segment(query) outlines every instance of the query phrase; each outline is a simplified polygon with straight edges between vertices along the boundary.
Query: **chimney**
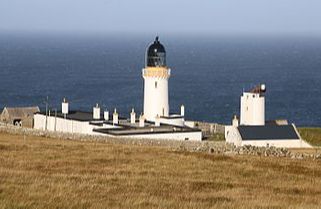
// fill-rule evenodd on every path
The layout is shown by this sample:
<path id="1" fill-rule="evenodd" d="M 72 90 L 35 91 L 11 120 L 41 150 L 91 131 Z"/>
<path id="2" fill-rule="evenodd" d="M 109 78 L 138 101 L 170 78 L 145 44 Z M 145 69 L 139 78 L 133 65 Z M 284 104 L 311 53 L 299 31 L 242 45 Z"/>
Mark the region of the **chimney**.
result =
<path id="1" fill-rule="evenodd" d="M 260 84 L 256 86 L 249 92 L 254 93 L 260 93 L 258 94 L 263 95 L 266 91 L 266 85 L 264 84 Z"/>
<path id="2" fill-rule="evenodd" d="M 158 127 L 160 126 L 160 118 L 158 114 L 157 115 L 155 118 L 155 126 Z"/>
<path id="3" fill-rule="evenodd" d="M 113 124 L 118 124 L 119 120 L 118 122 L 118 114 L 116 108 L 114 109 L 113 118 Z"/>
<path id="4" fill-rule="evenodd" d="M 184 118 L 185 113 L 185 109 L 184 105 L 181 105 L 181 116 L 183 116 Z"/>
<path id="5" fill-rule="evenodd" d="M 93 119 L 98 120 L 100 119 L 100 108 L 98 104 L 98 102 L 95 107 L 93 109 Z"/>
<path id="6" fill-rule="evenodd" d="M 145 125 L 145 119 L 143 115 L 140 115 L 139 122 L 139 127 L 144 127 Z"/>
<path id="7" fill-rule="evenodd" d="M 234 117 L 232 121 L 232 126 L 237 127 L 239 126 L 239 121 L 236 115 L 234 115 Z"/>
<path id="8" fill-rule="evenodd" d="M 109 111 L 105 110 L 104 113 L 104 120 L 107 121 L 109 120 Z"/>
<path id="9" fill-rule="evenodd" d="M 131 124 L 135 124 L 136 120 L 136 115 L 134 111 L 134 108 L 132 108 L 132 111 L 130 115 Z"/>
<path id="10" fill-rule="evenodd" d="M 62 114 L 67 115 L 69 112 L 69 105 L 65 98 L 64 97 L 62 104 Z"/>

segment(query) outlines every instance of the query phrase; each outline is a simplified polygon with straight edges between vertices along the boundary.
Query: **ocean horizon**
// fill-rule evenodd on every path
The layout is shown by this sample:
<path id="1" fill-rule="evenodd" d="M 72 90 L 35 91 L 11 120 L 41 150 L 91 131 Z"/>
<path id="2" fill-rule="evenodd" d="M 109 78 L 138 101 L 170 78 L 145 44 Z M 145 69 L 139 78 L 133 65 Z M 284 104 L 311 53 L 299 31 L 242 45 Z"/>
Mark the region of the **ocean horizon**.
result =
<path id="1" fill-rule="evenodd" d="M 230 124 L 234 114 L 239 115 L 240 96 L 244 90 L 249 90 L 258 84 L 262 83 L 266 84 L 266 120 L 287 119 L 299 126 L 321 126 L 321 89 L 320 85 L 321 77 L 321 38 L 295 37 L 290 38 L 282 37 L 196 37 L 160 36 L 160 40 L 165 46 L 167 53 L 167 64 L 171 69 L 171 77 L 169 81 L 170 103 L 170 111 L 174 113 L 180 111 L 180 105 L 185 104 L 186 119 Z M 98 102 L 102 108 L 112 111 L 116 107 L 121 116 L 128 117 L 132 107 L 138 114 L 142 111 L 143 91 L 143 81 L 141 73 L 144 66 L 145 48 L 154 40 L 155 36 L 132 36 L 128 35 L 120 36 L 75 37 L 71 36 L 21 35 L 0 34 L 0 108 L 7 106 L 38 106 L 44 111 L 45 101 L 48 95 L 50 109 L 61 109 L 61 101 L 65 96 L 69 102 L 72 110 L 92 111 L 92 107 Z"/>

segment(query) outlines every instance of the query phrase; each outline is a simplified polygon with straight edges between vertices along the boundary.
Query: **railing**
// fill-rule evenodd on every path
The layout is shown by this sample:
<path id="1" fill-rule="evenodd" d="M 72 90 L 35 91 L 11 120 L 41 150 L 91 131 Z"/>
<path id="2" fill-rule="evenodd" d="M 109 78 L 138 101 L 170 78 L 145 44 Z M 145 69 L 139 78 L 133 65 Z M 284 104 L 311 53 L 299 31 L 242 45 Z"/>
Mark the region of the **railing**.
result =
<path id="1" fill-rule="evenodd" d="M 150 68 L 147 68 L 143 69 L 143 76 L 146 77 L 152 77 L 169 78 L 170 76 L 170 69 L 166 68 L 148 67 Z"/>

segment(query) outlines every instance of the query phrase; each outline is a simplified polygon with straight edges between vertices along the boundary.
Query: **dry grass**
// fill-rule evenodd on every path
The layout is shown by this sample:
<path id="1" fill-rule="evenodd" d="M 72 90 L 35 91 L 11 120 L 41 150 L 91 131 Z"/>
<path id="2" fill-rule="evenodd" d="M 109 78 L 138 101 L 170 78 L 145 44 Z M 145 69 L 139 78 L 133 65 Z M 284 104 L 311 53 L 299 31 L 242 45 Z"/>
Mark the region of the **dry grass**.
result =
<path id="1" fill-rule="evenodd" d="M 75 142 L 33 137 L 27 137 L 25 141 L 22 136 L 9 135 L 0 133 L 0 208 L 281 208 L 321 208 L 321 161 L 302 161 L 286 159 L 253 157 L 247 156 L 231 157 L 196 153 L 174 152 L 162 147 L 145 147 L 103 143 Z"/>

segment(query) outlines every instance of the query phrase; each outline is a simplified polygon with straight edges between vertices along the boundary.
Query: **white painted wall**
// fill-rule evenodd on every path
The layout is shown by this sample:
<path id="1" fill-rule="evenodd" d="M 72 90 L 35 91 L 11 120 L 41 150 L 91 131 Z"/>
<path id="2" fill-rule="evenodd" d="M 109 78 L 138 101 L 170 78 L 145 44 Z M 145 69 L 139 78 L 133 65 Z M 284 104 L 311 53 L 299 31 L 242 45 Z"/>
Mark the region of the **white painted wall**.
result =
<path id="1" fill-rule="evenodd" d="M 49 131 L 54 131 L 68 133 L 72 133 L 92 135 L 98 135 L 109 136 L 105 134 L 93 132 L 93 129 L 98 128 L 102 128 L 102 127 L 89 124 L 89 122 L 85 122 L 65 119 L 61 118 L 56 118 L 53 116 L 48 116 L 47 129 Z M 153 134 L 136 135 L 128 136 L 119 136 L 125 138 L 136 138 L 157 139 L 185 140 L 187 138 L 193 141 L 202 141 L 202 135 L 201 131 L 199 132 L 179 132 L 175 133 Z M 41 114 L 34 114 L 34 128 L 40 130 L 45 130 L 46 116 Z M 119 126 L 115 126 L 108 124 L 104 124 L 103 128 L 119 128 Z"/>
<path id="2" fill-rule="evenodd" d="M 185 123 L 184 120 L 184 118 L 160 118 L 160 122 L 163 124 L 167 124 L 176 126 L 180 126 L 183 127 Z"/>
<path id="3" fill-rule="evenodd" d="M 54 131 L 68 133 L 88 134 L 89 135 L 104 135 L 93 131 L 94 128 L 101 128 L 101 126 L 96 126 L 91 124 L 90 125 L 88 121 L 82 121 L 70 120 L 66 119 L 52 116 L 48 116 L 47 119 L 47 130 L 50 131 Z M 41 114 L 35 114 L 34 117 L 34 128 L 40 130 L 46 130 L 46 116 Z M 108 124 L 104 124 L 102 128 L 118 128 L 116 127 Z"/>
<path id="4" fill-rule="evenodd" d="M 98 128 L 110 128 L 112 129 L 119 128 L 119 126 L 115 126 L 108 124 L 103 124 L 103 127 L 90 124 L 86 121 L 80 121 L 70 120 L 62 118 L 56 118 L 53 116 L 47 116 L 47 131 L 54 131 L 68 133 L 72 133 L 92 135 L 98 135 L 109 136 L 106 134 L 99 133 L 92 130 Z M 125 138 L 137 138 L 142 139 L 140 138 L 151 139 L 163 139 L 180 140 L 184 140 L 187 138 L 192 141 L 202 141 L 202 131 L 199 132 L 184 132 L 157 134 L 147 134 L 127 136 L 118 136 Z M 40 130 L 45 130 L 46 122 L 46 116 L 41 114 L 34 114 L 34 128 Z"/>
<path id="5" fill-rule="evenodd" d="M 240 115 L 240 125 L 265 125 L 265 97 L 260 95 L 259 93 L 252 93 L 244 92 L 242 96 L 241 95 Z"/>
<path id="6" fill-rule="evenodd" d="M 195 121 L 186 121 L 185 120 L 184 125 L 191 128 L 195 128 Z"/>
<path id="7" fill-rule="evenodd" d="M 225 126 L 225 138 L 227 143 L 230 143 L 235 145 L 236 146 L 241 146 L 242 144 L 242 139 L 237 127 L 232 125 L 233 126 Z"/>
<path id="8" fill-rule="evenodd" d="M 189 141 L 201 141 L 202 139 L 202 135 L 201 131 L 199 132 L 188 132 L 172 133 L 154 134 L 135 135 L 127 136 L 121 136 L 124 138 L 133 138 L 148 139 L 152 139 L 169 140 L 179 140 L 184 141 L 187 137 Z"/>
<path id="9" fill-rule="evenodd" d="M 169 114 L 169 106 L 168 85 L 168 81 L 170 73 L 170 71 L 168 68 L 168 74 L 166 77 L 158 76 L 144 76 L 144 71 L 149 70 L 151 69 L 143 69 L 144 87 L 144 117 L 149 121 L 155 121 L 155 118 L 157 115 L 162 116 L 168 116 Z"/>

